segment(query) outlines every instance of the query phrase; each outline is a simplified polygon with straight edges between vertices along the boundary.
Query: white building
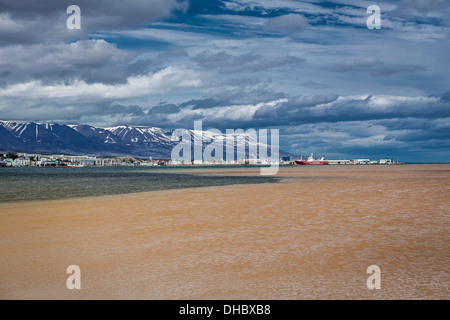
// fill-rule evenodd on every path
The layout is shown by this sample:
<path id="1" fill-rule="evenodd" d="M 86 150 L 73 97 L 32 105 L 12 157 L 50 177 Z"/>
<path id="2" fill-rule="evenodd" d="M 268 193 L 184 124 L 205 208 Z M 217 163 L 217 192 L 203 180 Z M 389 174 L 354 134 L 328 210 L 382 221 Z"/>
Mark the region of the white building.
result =
<path id="1" fill-rule="evenodd" d="M 388 158 L 384 158 L 379 160 L 379 164 L 393 164 L 393 159 Z"/>
<path id="2" fill-rule="evenodd" d="M 122 164 L 122 159 L 118 158 L 99 158 L 95 160 L 95 165 L 98 166 L 121 166 Z"/>
<path id="3" fill-rule="evenodd" d="M 354 159 L 350 161 L 354 164 L 368 164 L 370 163 L 370 159 Z"/>
<path id="4" fill-rule="evenodd" d="M 26 158 L 18 158 L 14 160 L 13 165 L 14 166 L 30 166 L 30 160 Z"/>
<path id="5" fill-rule="evenodd" d="M 346 165 L 351 164 L 351 161 L 349 160 L 327 160 L 329 165 Z"/>

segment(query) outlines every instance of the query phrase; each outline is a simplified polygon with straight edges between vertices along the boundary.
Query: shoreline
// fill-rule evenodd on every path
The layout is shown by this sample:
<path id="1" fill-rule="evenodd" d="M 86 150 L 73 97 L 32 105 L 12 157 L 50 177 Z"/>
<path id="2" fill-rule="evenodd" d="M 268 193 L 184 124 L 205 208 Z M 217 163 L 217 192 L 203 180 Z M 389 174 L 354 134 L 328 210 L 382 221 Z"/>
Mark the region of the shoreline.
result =
<path id="1" fill-rule="evenodd" d="M 5 203 L 43 202 L 48 201 L 54 201 L 70 199 L 85 199 L 116 195 L 164 191 L 195 188 L 234 185 L 278 184 L 290 177 L 290 171 L 295 175 L 301 173 L 301 178 L 310 178 L 315 172 L 329 174 L 329 177 L 338 176 L 347 172 L 353 172 L 356 174 L 367 171 L 369 169 L 380 170 L 384 171 L 397 166 L 395 165 L 339 165 L 317 166 L 297 166 L 294 165 L 281 167 L 276 175 L 266 176 L 260 176 L 259 166 L 177 166 L 159 167 L 155 168 L 139 167 L 84 167 L 90 169 L 97 169 L 112 170 L 116 169 L 121 170 L 129 170 L 136 169 L 143 172 L 148 172 L 166 175 L 174 174 L 178 174 L 195 177 L 196 176 L 202 177 L 204 176 L 211 177 L 215 176 L 222 177 L 226 176 L 240 178 L 244 177 L 261 178 L 261 180 L 274 180 L 272 181 L 263 181 L 254 183 L 238 181 L 234 182 L 228 182 L 221 185 L 189 186 L 170 186 L 165 189 L 133 191 L 108 192 L 94 195 L 81 195 L 65 196 L 60 198 L 34 199 L 25 199 L 0 201 L 0 206 Z M 410 169 L 416 166 L 422 166 L 425 164 L 411 164 L 404 168 Z M 61 167 L 41 167 L 57 169 Z M 442 164 L 431 164 L 431 166 L 437 165 L 441 166 Z"/>
<path id="2" fill-rule="evenodd" d="M 123 193 L 111 194 L 88 196 L 77 196 L 64 198 L 52 199 L 21 200 L 17 201 L 10 201 L 0 202 L 0 210 L 10 205 L 15 206 L 22 204 L 36 205 L 40 204 L 44 204 L 44 206 L 46 202 L 55 203 L 69 201 L 82 201 L 105 200 L 103 201 L 113 200 L 118 197 L 125 196 L 141 196 L 153 194 L 158 195 L 162 195 L 166 192 L 178 191 L 179 190 L 204 189 L 209 190 L 207 189 L 235 186 L 256 186 L 262 184 L 276 184 L 280 182 L 264 182 L 266 183 L 246 184 L 218 185 L 208 186 L 189 187 L 183 188 L 178 188 L 159 190 L 144 191 Z"/>
<path id="3" fill-rule="evenodd" d="M 157 168 L 260 168 L 269 167 L 272 165 L 259 165 L 251 164 L 247 165 L 231 164 L 186 164 L 182 165 L 173 164 L 169 165 L 127 165 L 105 166 L 88 165 L 74 166 L 65 166 L 61 165 L 49 166 L 33 166 L 29 165 L 25 166 L 0 166 L 0 168 L 62 168 L 148 168 L 146 169 L 152 168 L 156 169 Z M 411 165 L 445 165 L 450 164 L 450 162 L 398 162 L 400 163 L 382 164 L 337 164 L 317 165 L 320 167 L 348 167 L 371 166 L 388 166 Z M 278 164 L 279 167 L 309 167 L 309 165 L 281 164 Z"/>

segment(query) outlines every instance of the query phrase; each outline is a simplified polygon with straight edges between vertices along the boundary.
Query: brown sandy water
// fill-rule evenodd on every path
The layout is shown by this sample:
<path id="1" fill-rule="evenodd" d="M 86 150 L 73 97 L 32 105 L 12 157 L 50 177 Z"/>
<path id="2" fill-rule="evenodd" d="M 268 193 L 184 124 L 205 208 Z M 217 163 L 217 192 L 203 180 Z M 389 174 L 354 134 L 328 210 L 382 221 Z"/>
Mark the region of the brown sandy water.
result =
<path id="1" fill-rule="evenodd" d="M 184 189 L 73 199 L 0 204 L 0 299 L 449 299 L 450 225 L 450 165 L 404 165 L 400 166 L 343 166 L 281 167 L 278 176 L 283 178 L 281 183 Z M 381 268 L 381 290 L 370 290 L 366 288 L 367 267 L 375 264 Z M 74 264 L 81 268 L 81 290 L 70 290 L 66 288 L 67 267 Z M 256 175 L 257 169 L 197 170 L 198 174 Z"/>

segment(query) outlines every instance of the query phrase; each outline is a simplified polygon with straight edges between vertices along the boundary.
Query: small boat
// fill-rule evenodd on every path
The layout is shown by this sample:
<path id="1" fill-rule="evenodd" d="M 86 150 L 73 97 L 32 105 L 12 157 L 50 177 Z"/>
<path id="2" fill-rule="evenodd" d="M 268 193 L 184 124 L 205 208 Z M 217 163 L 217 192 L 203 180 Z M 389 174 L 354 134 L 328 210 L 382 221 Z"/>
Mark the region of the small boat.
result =
<path id="1" fill-rule="evenodd" d="M 298 165 L 328 165 L 328 161 L 327 160 L 326 161 L 324 155 L 322 158 L 318 159 L 314 159 L 313 154 L 311 154 L 308 158 L 307 160 L 299 159 L 301 160 L 295 160 L 295 164 Z"/>

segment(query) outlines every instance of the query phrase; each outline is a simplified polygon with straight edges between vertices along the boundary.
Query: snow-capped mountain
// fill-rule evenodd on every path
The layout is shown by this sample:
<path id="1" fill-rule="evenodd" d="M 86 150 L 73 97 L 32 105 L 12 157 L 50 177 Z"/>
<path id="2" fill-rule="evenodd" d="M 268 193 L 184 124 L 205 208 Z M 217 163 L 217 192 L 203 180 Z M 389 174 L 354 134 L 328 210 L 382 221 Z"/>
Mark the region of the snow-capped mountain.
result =
<path id="1" fill-rule="evenodd" d="M 115 127 L 104 128 L 108 131 L 119 137 L 123 142 L 131 144 L 132 143 L 150 143 L 173 144 L 170 138 L 170 134 L 168 137 L 167 133 L 160 128 L 152 127 L 134 126 L 119 126 Z"/>
<path id="2" fill-rule="evenodd" d="M 0 133 L 0 149 L 7 149 L 20 150 L 24 152 L 30 151 L 43 153 L 52 150 L 57 150 L 61 153 L 68 153 L 74 150 L 88 150 L 93 147 L 91 142 L 88 138 L 65 125 L 49 123 L 20 122 L 12 121 L 0 121 L 0 127 L 5 128 L 15 139 L 15 143 L 7 148 L 4 144 L 4 137 Z"/>
<path id="3" fill-rule="evenodd" d="M 16 146 L 20 145 L 21 141 L 21 140 L 15 137 L 12 133 L 2 126 L 0 124 L 0 149 L 10 150 L 14 150 L 15 146 Z"/>
<path id="4" fill-rule="evenodd" d="M 92 126 L 86 125 L 68 125 L 68 126 L 84 136 L 88 138 L 93 140 L 98 143 L 109 144 L 118 144 L 122 143 L 121 138 L 117 136 L 112 132 L 103 128 L 97 128 Z"/>
<path id="5" fill-rule="evenodd" d="M 120 126 L 104 128 L 99 128 L 87 125 L 62 125 L 54 123 L 44 123 L 9 121 L 0 121 L 0 151 L 9 151 L 33 153 L 79 155 L 108 156 L 131 156 L 137 158 L 145 158 L 152 157 L 156 159 L 171 158 L 172 149 L 180 142 L 176 139 L 172 140 L 172 134 L 179 138 L 183 133 L 192 141 L 192 156 L 193 152 L 194 139 L 203 137 L 203 149 L 209 151 L 208 146 L 222 144 L 223 148 L 223 159 L 226 159 L 226 143 L 228 135 L 206 131 L 200 131 L 181 129 L 166 131 L 160 128 L 139 126 Z M 232 136 L 236 141 L 234 148 L 235 154 L 245 146 L 245 158 L 257 158 L 256 149 L 267 147 L 253 138 L 236 134 Z M 280 150 L 279 156 L 295 156 Z"/>

